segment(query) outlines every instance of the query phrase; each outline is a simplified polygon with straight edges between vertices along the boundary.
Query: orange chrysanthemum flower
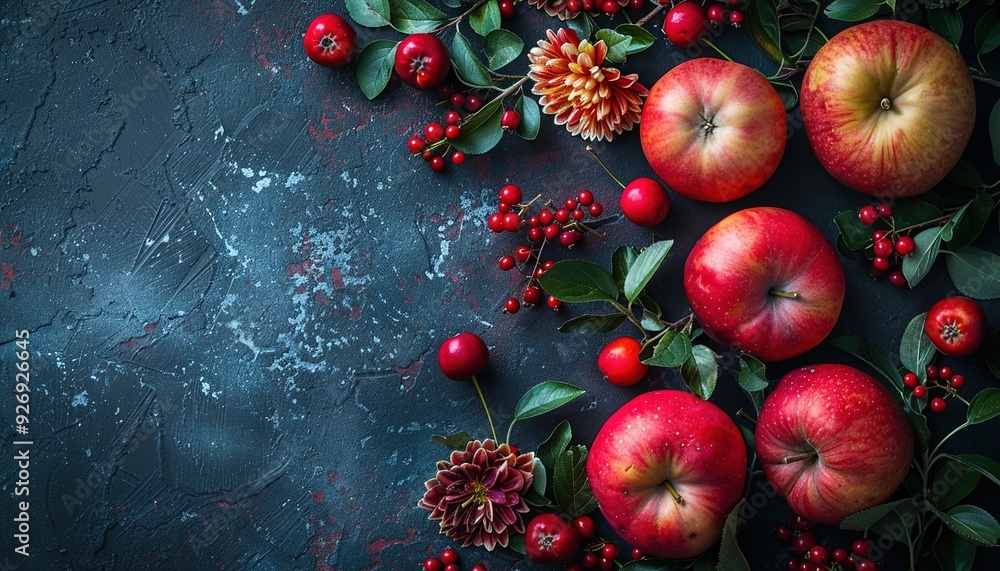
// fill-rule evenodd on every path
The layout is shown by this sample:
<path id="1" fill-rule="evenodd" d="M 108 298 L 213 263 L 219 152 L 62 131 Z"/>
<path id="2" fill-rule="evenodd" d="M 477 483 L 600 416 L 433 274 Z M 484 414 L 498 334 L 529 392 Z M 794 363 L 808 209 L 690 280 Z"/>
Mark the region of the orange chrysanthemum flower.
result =
<path id="1" fill-rule="evenodd" d="M 539 101 L 545 114 L 554 115 L 556 125 L 565 125 L 568 131 L 587 140 L 611 140 L 614 136 L 630 130 L 640 121 L 642 100 L 649 90 L 639 83 L 637 74 L 623 75 L 618 69 L 602 66 L 608 50 L 603 40 L 592 44 L 586 40 L 580 41 L 573 29 L 561 29 L 556 32 L 547 31 L 548 41 L 542 40 L 529 52 L 530 68 L 528 77 L 536 82 L 531 92 L 541 96 Z"/>

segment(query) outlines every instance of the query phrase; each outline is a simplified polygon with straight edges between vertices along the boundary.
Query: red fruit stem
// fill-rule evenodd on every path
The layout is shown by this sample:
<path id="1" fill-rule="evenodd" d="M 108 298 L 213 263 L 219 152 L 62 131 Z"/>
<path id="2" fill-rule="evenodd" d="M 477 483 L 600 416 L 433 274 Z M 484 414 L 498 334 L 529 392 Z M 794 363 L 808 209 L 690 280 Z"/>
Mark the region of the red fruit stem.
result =
<path id="1" fill-rule="evenodd" d="M 597 161 L 606 172 L 620 187 L 624 189 L 625 185 L 616 177 L 601 159 L 594 149 L 589 145 L 585 148 Z"/>
<path id="2" fill-rule="evenodd" d="M 811 451 L 784 457 L 782 461 L 783 464 L 789 464 L 795 462 L 809 460 L 818 456 L 818 454 L 815 450 L 811 450 Z"/>
<path id="3" fill-rule="evenodd" d="M 667 489 L 674 499 L 678 504 L 683 504 L 683 499 L 672 484 L 669 479 L 663 482 L 663 484 Z"/>
<path id="4" fill-rule="evenodd" d="M 666 8 L 666 5 L 660 4 L 641 19 L 635 22 L 635 25 L 642 26 L 655 16 L 660 12 Z"/>
<path id="5" fill-rule="evenodd" d="M 471 379 L 481 401 L 484 408 L 491 431 L 495 443 L 500 444 L 489 409 L 482 391 L 475 375 L 472 375 Z"/>
<path id="6" fill-rule="evenodd" d="M 773 288 L 768 291 L 769 295 L 791 299 L 797 299 L 800 295 L 796 292 L 790 292 Z"/>

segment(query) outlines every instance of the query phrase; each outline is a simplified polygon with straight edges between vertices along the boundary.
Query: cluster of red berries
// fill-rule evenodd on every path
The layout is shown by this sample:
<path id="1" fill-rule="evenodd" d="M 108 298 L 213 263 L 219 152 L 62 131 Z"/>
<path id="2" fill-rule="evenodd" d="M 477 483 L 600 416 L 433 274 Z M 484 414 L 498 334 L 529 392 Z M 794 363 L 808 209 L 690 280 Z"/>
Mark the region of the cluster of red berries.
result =
<path id="1" fill-rule="evenodd" d="M 565 565 L 562 571 L 582 571 L 586 569 L 597 569 L 601 571 L 611 571 L 621 566 L 615 563 L 619 553 L 617 545 L 608 541 L 596 537 L 596 525 L 591 517 L 585 515 L 575 518 L 572 522 L 572 526 L 578 531 L 582 541 L 579 555 L 576 560 Z M 634 547 L 631 551 L 631 560 L 638 560 L 644 558 L 644 552 Z"/>
<path id="2" fill-rule="evenodd" d="M 926 380 L 923 384 L 914 372 L 906 372 L 903 377 L 903 384 L 911 389 L 915 398 L 922 400 L 927 399 L 931 390 L 942 390 L 944 397 L 932 397 L 929 404 L 931 410 L 936 413 L 945 412 L 947 405 L 945 399 L 956 395 L 959 388 L 963 386 L 965 379 L 961 374 L 954 373 L 950 366 L 939 366 L 929 365 L 926 369 Z"/>
<path id="3" fill-rule="evenodd" d="M 437 557 L 430 557 L 423 562 L 422 567 L 424 571 L 461 571 L 459 564 L 459 556 L 457 550 L 451 547 L 447 547 L 441 551 Z M 469 571 L 486 571 L 486 568 L 481 565 L 474 565 Z"/>
<path id="4" fill-rule="evenodd" d="M 875 229 L 871 236 L 872 246 L 871 274 L 875 277 L 879 277 L 887 272 L 889 281 L 892 285 L 900 287 L 907 285 L 907 281 L 903 273 L 899 268 L 903 258 L 911 254 L 916 248 L 914 239 L 908 235 L 899 235 L 893 228 L 888 229 Z M 866 226 L 874 226 L 880 219 L 891 223 L 893 209 L 888 203 L 880 203 L 876 205 L 865 205 L 859 209 L 859 221 Z"/>
<path id="5" fill-rule="evenodd" d="M 709 5 L 706 10 L 706 17 L 714 26 L 720 26 L 727 23 L 736 28 L 740 27 L 745 21 L 745 15 L 743 11 L 736 8 L 743 4 L 743 0 L 727 0 L 725 3 L 721 2 L 714 3 Z"/>
<path id="6" fill-rule="evenodd" d="M 821 544 L 816 534 L 811 530 L 816 527 L 815 523 L 797 515 L 791 522 L 778 525 L 774 531 L 774 536 L 783 543 L 790 543 L 792 551 L 796 556 L 787 560 L 786 567 L 787 571 L 826 571 L 833 564 L 837 564 L 843 568 L 860 571 L 876 571 L 882 569 L 882 564 L 869 558 L 871 543 L 862 537 L 852 542 L 850 550 L 840 547 L 830 550 Z"/>
<path id="7" fill-rule="evenodd" d="M 498 193 L 498 209 L 488 217 L 487 226 L 492 232 L 499 233 L 505 232 L 516 233 L 526 229 L 527 240 L 538 248 L 525 244 L 518 245 L 513 253 L 501 256 L 497 262 L 500 269 L 506 272 L 515 269 L 519 264 L 524 267 L 527 283 L 520 300 L 512 296 L 505 301 L 505 312 L 512 314 L 520 310 L 522 300 L 527 305 L 539 305 L 546 297 L 537 283 L 538 278 L 555 264 L 552 260 L 542 260 L 540 256 L 546 244 L 554 240 L 564 247 L 571 248 L 583 240 L 584 231 L 594 231 L 582 222 L 588 216 L 595 218 L 603 215 L 603 207 L 590 190 L 582 190 L 574 197 L 567 198 L 558 209 L 549 200 L 537 214 L 529 215 L 530 208 L 540 197 L 522 204 L 523 194 L 518 186 L 511 184 L 501 188 Z M 550 309 L 558 310 L 563 302 L 549 295 L 545 302 Z"/>
<path id="8" fill-rule="evenodd" d="M 454 90 L 451 84 L 446 84 L 437 88 L 437 96 L 450 104 L 452 108 L 444 114 L 443 123 L 434 121 L 425 125 L 422 135 L 413 135 L 408 139 L 407 148 L 412 154 L 421 156 L 433 171 L 440 172 L 446 167 L 445 156 L 449 156 L 453 164 L 460 165 L 465 161 L 465 154 L 459 150 L 453 150 L 449 142 L 459 137 L 461 133 L 461 124 L 463 120 L 462 110 L 473 113 L 481 109 L 484 103 L 480 97 L 474 93 L 465 93 Z M 520 116 L 515 110 L 506 110 L 501 117 L 501 125 L 506 131 L 516 130 L 520 124 Z"/>
<path id="9" fill-rule="evenodd" d="M 640 10 L 645 7 L 645 0 L 629 0 L 623 3 L 618 0 L 567 0 L 566 5 L 566 10 L 571 18 L 582 11 L 595 15 L 602 13 L 609 16 L 612 16 L 618 13 L 626 6 L 630 7 L 634 10 Z"/>

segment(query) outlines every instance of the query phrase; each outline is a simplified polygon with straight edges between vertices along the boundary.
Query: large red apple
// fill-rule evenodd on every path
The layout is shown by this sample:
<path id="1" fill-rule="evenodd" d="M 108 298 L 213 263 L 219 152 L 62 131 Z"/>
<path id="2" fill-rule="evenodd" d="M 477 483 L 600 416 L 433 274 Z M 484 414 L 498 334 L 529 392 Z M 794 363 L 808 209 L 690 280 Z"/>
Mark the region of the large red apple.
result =
<path id="1" fill-rule="evenodd" d="M 806 133 L 818 159 L 834 178 L 851 188 L 880 197 L 908 197 L 924 192 L 940 181 L 959 160 L 970 138 L 976 117 L 974 88 L 968 67 L 953 46 L 928 29 L 898 20 L 878 20 L 849 28 L 839 33 L 818 51 L 806 71 L 801 90 L 801 106 Z"/>
<path id="2" fill-rule="evenodd" d="M 689 558 L 704 552 L 719 540 L 726 517 L 742 496 L 746 473 L 746 451 L 742 436 L 731 418 L 715 405 L 680 390 L 660 390 L 643 394 L 627 403 L 608 419 L 596 437 L 588 455 L 587 470 L 589 481 L 602 512 L 615 531 L 625 540 L 649 555 L 673 558 Z"/>
<path id="3" fill-rule="evenodd" d="M 893 494 L 908 472 L 914 451 L 914 439 L 911 426 L 901 406 L 881 384 L 861 371 L 844 365 L 826 364 L 797 369 L 784 377 L 765 400 L 756 424 L 755 445 L 767 479 L 797 514 L 818 523 L 837 525 L 848 515 L 884 502 Z"/>
<path id="4" fill-rule="evenodd" d="M 844 298 L 845 282 L 842 266 L 832 246 L 816 227 L 796 213 L 780 208 L 758 207 L 738 211 L 713 226 L 693 247 L 685 263 L 684 284 L 689 303 L 700 325 L 711 338 L 735 352 L 744 352 L 764 361 L 778 361 L 798 355 L 816 346 L 827 336 L 837 322 Z"/>
<path id="5" fill-rule="evenodd" d="M 687 61 L 673 68 L 658 80 L 646 97 L 640 127 L 641 145 L 651 168 L 676 192 L 693 199 L 712 202 L 728 202 L 746 195 L 761 186 L 775 171 L 783 154 L 786 138 L 786 115 L 782 99 L 766 79 L 758 72 L 744 65 L 712 58 L 700 58 Z"/>

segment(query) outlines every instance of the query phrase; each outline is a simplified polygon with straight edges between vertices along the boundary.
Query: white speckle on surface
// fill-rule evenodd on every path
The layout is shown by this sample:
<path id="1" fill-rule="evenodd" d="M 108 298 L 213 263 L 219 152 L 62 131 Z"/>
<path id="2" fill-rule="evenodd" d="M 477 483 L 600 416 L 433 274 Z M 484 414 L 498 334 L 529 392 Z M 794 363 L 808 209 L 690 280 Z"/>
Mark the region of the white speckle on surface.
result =
<path id="1" fill-rule="evenodd" d="M 219 137 L 224 137 L 224 127 L 220 125 L 216 130 L 214 133 L 214 139 L 212 140 L 218 140 Z"/>
<path id="2" fill-rule="evenodd" d="M 245 167 L 241 169 L 241 172 L 245 178 L 251 178 L 255 175 L 253 169 L 247 168 L 246 169 Z"/>
<path id="3" fill-rule="evenodd" d="M 293 172 L 289 174 L 289 175 L 285 183 L 285 188 L 293 188 L 306 177 L 299 172 Z"/>
<path id="4" fill-rule="evenodd" d="M 259 194 L 264 188 L 270 187 L 272 180 L 270 177 L 266 177 L 259 180 L 254 184 L 253 189 L 254 192 Z"/>
<path id="5" fill-rule="evenodd" d="M 88 392 L 85 390 L 80 393 L 74 396 L 71 405 L 73 407 L 88 406 L 89 402 L 88 396 Z"/>

